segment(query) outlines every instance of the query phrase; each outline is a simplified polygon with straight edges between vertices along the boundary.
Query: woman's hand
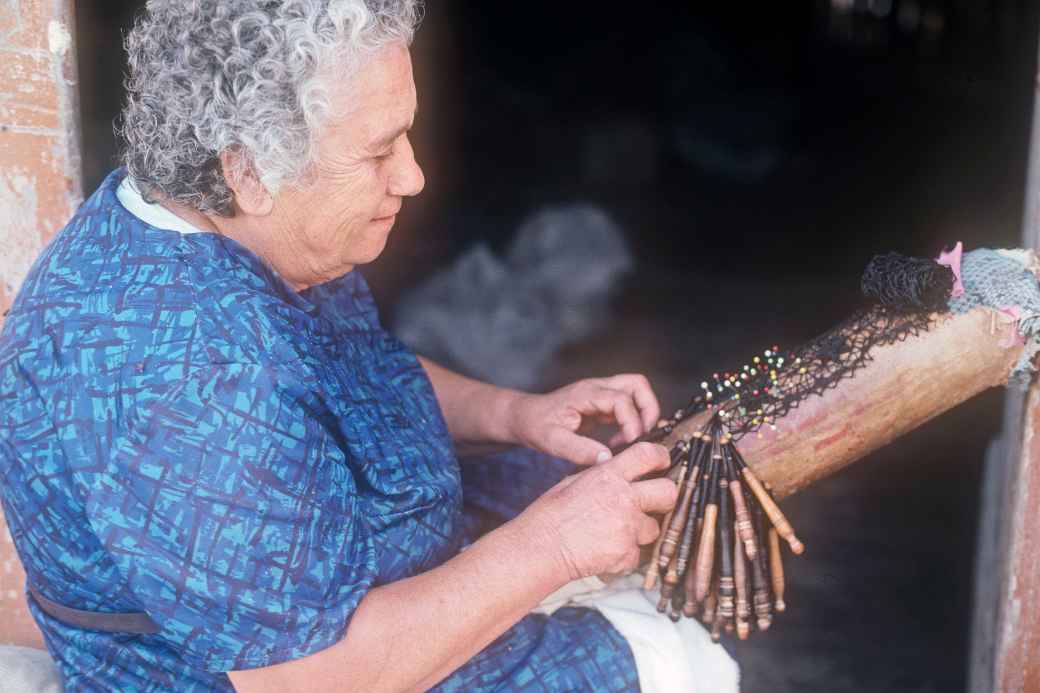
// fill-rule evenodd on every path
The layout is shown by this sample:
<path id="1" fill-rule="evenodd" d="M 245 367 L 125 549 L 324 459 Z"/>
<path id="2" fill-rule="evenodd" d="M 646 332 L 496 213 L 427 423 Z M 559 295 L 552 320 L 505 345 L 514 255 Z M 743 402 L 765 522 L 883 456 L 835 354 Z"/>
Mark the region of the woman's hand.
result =
<path id="1" fill-rule="evenodd" d="M 526 524 L 536 537 L 544 537 L 542 547 L 554 555 L 559 564 L 562 578 L 568 581 L 594 575 L 627 573 L 637 568 L 640 558 L 640 546 L 654 542 L 659 534 L 659 523 L 650 513 L 661 514 L 673 507 L 677 496 L 677 484 L 665 477 L 642 481 L 636 480 L 648 473 L 667 470 L 670 455 L 663 446 L 640 442 L 609 461 L 566 478 L 541 496 L 516 519 L 517 523 Z"/>
<path id="2" fill-rule="evenodd" d="M 453 439 L 460 448 L 469 451 L 490 445 L 523 445 L 584 466 L 610 458 L 610 447 L 584 435 L 595 424 L 614 424 L 620 429 L 609 442 L 610 446 L 632 441 L 655 425 L 660 416 L 660 407 L 647 379 L 643 375 L 626 374 L 580 381 L 547 394 L 535 395 L 489 385 L 457 374 L 421 356 L 420 362 L 428 374 Z"/>
<path id="3" fill-rule="evenodd" d="M 650 513 L 662 513 L 675 503 L 676 485 L 667 478 L 633 481 L 646 473 L 666 469 L 669 455 L 661 445 L 639 444 L 607 462 L 565 479 L 540 497 L 519 516 L 477 540 L 471 547 L 431 570 L 373 588 L 363 598 L 343 639 L 330 647 L 301 658 L 271 666 L 228 673 L 236 690 L 263 693 L 271 691 L 421 691 L 429 689 L 471 658 L 537 606 L 541 600 L 573 579 L 606 573 L 622 573 L 637 567 L 640 545 L 653 542 L 660 531 Z"/>
<path id="4" fill-rule="evenodd" d="M 605 378 L 583 380 L 544 395 L 520 394 L 513 399 L 508 410 L 509 429 L 515 442 L 584 466 L 611 458 L 609 447 L 582 434 L 596 423 L 615 424 L 619 429 L 609 442 L 610 447 L 634 440 L 654 426 L 660 416 L 660 405 L 648 381 L 643 375 L 626 374 Z"/>

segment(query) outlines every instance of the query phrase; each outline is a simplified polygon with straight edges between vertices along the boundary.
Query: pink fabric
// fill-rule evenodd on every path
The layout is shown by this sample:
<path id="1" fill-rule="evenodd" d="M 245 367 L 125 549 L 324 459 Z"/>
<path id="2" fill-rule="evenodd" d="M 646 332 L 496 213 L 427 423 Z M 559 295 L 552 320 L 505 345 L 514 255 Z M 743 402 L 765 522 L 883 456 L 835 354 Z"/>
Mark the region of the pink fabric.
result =
<path id="1" fill-rule="evenodd" d="M 958 241 L 952 251 L 942 251 L 937 259 L 938 264 L 950 267 L 955 276 L 955 281 L 951 295 L 951 297 L 955 298 L 963 295 L 965 291 L 961 279 L 961 266 L 963 250 L 962 242 Z"/>
<path id="2" fill-rule="evenodd" d="M 1018 328 L 1018 324 L 1022 314 L 1022 309 L 1018 306 L 1001 306 L 998 310 L 1008 318 L 1002 322 L 1010 322 L 1013 328 L 1011 334 L 1005 339 L 1001 341 L 1000 346 L 1006 348 L 1016 345 L 1025 344 L 1025 340 Z"/>

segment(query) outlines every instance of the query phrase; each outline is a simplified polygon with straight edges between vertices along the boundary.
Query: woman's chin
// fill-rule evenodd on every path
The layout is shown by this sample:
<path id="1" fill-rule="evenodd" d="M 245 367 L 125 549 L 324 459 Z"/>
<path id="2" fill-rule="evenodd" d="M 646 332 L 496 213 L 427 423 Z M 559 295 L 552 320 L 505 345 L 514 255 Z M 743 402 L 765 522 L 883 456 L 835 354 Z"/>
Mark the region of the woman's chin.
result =
<path id="1" fill-rule="evenodd" d="M 382 254 L 386 247 L 388 242 L 388 233 L 377 234 L 373 234 L 367 238 L 363 246 L 353 250 L 351 254 L 351 264 L 358 265 L 368 264 L 374 261 Z"/>

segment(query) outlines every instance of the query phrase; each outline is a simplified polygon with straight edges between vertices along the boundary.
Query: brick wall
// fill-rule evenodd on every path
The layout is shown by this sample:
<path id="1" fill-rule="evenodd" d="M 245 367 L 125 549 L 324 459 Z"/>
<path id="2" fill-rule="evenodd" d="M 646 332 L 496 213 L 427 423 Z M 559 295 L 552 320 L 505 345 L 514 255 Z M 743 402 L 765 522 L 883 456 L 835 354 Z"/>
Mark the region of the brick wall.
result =
<path id="1" fill-rule="evenodd" d="M 75 58 L 73 0 L 0 0 L 0 313 L 6 311 L 27 270 L 48 239 L 63 225 L 82 199 L 79 152 L 79 126 L 77 74 Z M 0 517 L 0 644 L 42 645 L 42 640 L 29 616 L 23 598 L 24 575 L 4 523 Z"/>

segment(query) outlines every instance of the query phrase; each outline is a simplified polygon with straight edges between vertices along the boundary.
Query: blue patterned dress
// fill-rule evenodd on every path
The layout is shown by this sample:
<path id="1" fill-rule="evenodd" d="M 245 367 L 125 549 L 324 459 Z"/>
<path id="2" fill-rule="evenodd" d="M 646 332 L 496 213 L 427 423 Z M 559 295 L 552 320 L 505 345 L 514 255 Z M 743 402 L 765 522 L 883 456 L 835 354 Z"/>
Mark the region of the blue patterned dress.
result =
<path id="1" fill-rule="evenodd" d="M 34 264 L 0 332 L 0 487 L 7 519 L 29 580 L 48 598 L 74 608 L 98 611 L 145 611 L 161 628 L 155 635 L 111 634 L 70 628 L 31 606 L 69 690 L 231 690 L 225 671 L 266 666 L 303 657 L 338 642 L 367 589 L 430 569 L 453 556 L 475 533 L 510 517 L 567 471 L 566 464 L 520 452 L 460 466 L 427 377 L 413 354 L 380 326 L 369 290 L 357 271 L 297 294 L 242 245 L 212 233 L 182 234 L 147 225 L 123 208 L 115 193 L 125 172 L 112 173 Z M 522 620 L 439 686 L 439 690 L 637 690 L 635 666 L 626 641 L 595 611 L 566 608 L 549 617 L 533 615 Z"/>

